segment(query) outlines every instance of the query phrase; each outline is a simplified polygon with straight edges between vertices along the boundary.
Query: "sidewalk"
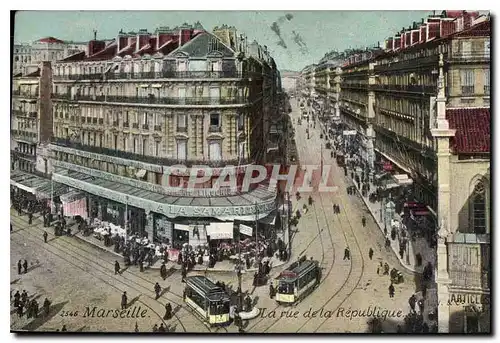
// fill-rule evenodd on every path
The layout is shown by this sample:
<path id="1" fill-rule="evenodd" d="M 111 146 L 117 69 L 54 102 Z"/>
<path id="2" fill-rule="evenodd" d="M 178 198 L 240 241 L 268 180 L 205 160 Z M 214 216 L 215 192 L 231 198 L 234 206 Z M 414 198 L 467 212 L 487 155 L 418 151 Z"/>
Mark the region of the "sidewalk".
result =
<path id="1" fill-rule="evenodd" d="M 409 239 L 409 250 L 401 260 L 399 253 L 399 239 L 391 240 L 391 247 L 398 259 L 405 268 L 412 272 L 422 273 L 425 265 L 430 262 L 435 265 L 436 257 L 436 253 L 435 249 L 431 249 L 426 239 L 418 236 L 415 240 Z M 380 220 L 380 214 L 381 210 L 380 206 L 380 202 L 371 203 L 368 198 L 363 196 L 359 187 L 352 179 L 352 184 L 354 185 L 365 204 L 372 215 L 380 230 L 384 233 L 384 225 Z M 419 267 L 416 266 L 416 256 L 419 252 L 422 257 L 422 265 Z M 395 214 L 395 219 L 401 223 L 401 219 L 399 214 Z M 374 185 L 370 183 L 371 189 L 375 189 Z"/>
<path id="2" fill-rule="evenodd" d="M 196 264 L 192 270 L 206 272 L 204 271 L 213 272 L 235 272 L 235 264 L 229 261 L 222 261 L 215 264 L 214 268 L 210 268 L 205 264 L 202 265 Z M 115 255 L 121 259 L 120 262 L 123 261 L 123 257 L 121 254 L 114 252 L 114 246 L 105 247 L 103 241 L 99 240 L 92 236 L 83 236 L 81 232 L 74 233 L 74 237 L 93 245 L 100 249 L 108 252 Z M 281 261 L 274 256 L 270 259 L 270 263 L 273 268 L 280 266 L 286 263 L 286 262 Z M 149 269 L 158 270 L 160 269 L 163 262 L 163 258 L 158 258 Z M 181 269 L 181 265 L 171 261 L 167 261 L 166 266 L 167 270 L 172 269 Z M 246 269 L 242 270 L 242 274 L 251 272 L 255 272 L 259 269 L 256 267 L 251 267 L 250 269 Z"/>

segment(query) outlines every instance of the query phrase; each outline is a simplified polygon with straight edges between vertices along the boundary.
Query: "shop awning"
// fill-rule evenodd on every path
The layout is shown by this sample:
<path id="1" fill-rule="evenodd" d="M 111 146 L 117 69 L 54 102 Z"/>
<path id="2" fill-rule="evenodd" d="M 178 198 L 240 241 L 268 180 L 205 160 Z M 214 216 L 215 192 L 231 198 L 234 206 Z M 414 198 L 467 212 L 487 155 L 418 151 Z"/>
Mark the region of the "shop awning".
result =
<path id="1" fill-rule="evenodd" d="M 36 195 L 38 199 L 50 199 L 52 195 L 53 197 L 57 197 L 70 192 L 71 188 L 63 184 L 61 184 L 56 182 L 52 182 L 53 184 L 52 186 L 50 180 L 49 182 L 36 190 Z"/>
<path id="2" fill-rule="evenodd" d="M 64 216 L 69 217 L 79 216 L 83 218 L 87 218 L 88 211 L 87 210 L 87 201 L 86 196 L 81 192 L 77 191 L 73 191 L 69 193 L 61 196 L 60 198 L 63 205 L 63 212 Z"/>
<path id="3" fill-rule="evenodd" d="M 48 184 L 50 184 L 50 180 L 41 177 L 36 175 L 18 171 L 11 173 L 10 184 L 32 194 L 36 194 L 36 190 Z"/>
<path id="4" fill-rule="evenodd" d="M 174 224 L 174 228 L 175 230 L 186 231 L 190 231 L 190 226 L 188 225 L 178 224 Z"/>
<path id="5" fill-rule="evenodd" d="M 87 197 L 86 196 L 85 194 L 79 191 L 75 190 L 74 190 L 60 196 L 60 198 L 61 202 L 66 203 L 70 202 L 83 198 Z"/>
<path id="6" fill-rule="evenodd" d="M 208 226 L 206 227 L 207 233 L 211 240 L 216 239 L 233 239 L 233 235 L 234 227 L 233 221 L 229 223 L 212 223 Z"/>
<path id="7" fill-rule="evenodd" d="M 273 211 L 267 216 L 258 220 L 261 223 L 269 225 L 273 225 L 275 224 L 276 216 L 276 211 Z"/>

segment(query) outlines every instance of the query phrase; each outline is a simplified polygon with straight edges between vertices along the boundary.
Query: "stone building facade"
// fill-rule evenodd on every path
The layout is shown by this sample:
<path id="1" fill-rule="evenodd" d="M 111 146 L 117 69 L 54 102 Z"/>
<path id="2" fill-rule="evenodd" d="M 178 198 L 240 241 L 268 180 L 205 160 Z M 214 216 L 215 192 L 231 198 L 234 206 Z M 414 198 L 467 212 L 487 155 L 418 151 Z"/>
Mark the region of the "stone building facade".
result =
<path id="1" fill-rule="evenodd" d="M 89 42 L 89 56 L 74 56 L 53 64 L 53 95 L 54 138 L 51 145 L 54 181 L 75 188 L 88 196 L 89 215 L 111 221 L 156 240 L 168 240 L 174 244 L 207 242 L 206 226 L 220 222 L 246 221 L 253 222 L 273 214 L 276 207 L 276 192 L 263 185 L 256 185 L 247 192 L 241 189 L 245 172 L 253 163 L 265 163 L 269 121 L 277 107 L 277 81 L 279 76 L 274 62 L 265 49 L 257 44 L 250 44 L 233 34 L 222 35 L 224 30 L 233 33 L 229 27 L 217 28 L 212 35 L 199 26 L 184 25 L 178 29 L 160 28 L 152 35 L 145 30 L 127 33 L 121 32 L 113 42 L 107 44 L 97 40 Z M 220 168 L 235 174 L 236 185 L 214 188 Z M 196 165 L 205 166 L 206 182 L 194 188 L 187 182 Z M 193 227 L 198 228 L 201 237 L 193 238 Z M 221 237 L 232 238 L 232 232 L 220 232 Z"/>

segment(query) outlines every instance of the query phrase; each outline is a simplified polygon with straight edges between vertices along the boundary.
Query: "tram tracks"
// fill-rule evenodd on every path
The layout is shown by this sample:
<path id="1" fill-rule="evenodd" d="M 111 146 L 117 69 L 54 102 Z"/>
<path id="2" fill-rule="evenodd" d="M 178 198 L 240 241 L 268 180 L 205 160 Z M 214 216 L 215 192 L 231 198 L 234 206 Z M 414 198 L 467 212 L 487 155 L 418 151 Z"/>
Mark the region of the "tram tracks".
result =
<path id="1" fill-rule="evenodd" d="M 163 302 L 154 299 L 152 296 L 148 295 L 151 291 L 154 284 L 153 282 L 127 270 L 118 277 L 114 275 L 114 266 L 113 262 L 106 261 L 111 268 L 108 268 L 104 265 L 95 261 L 95 254 L 78 247 L 67 239 L 64 239 L 61 244 L 57 239 L 46 245 L 41 243 L 40 237 L 33 234 L 27 229 L 22 230 L 18 230 L 12 233 L 37 244 L 42 248 L 73 266 L 95 277 L 104 283 L 109 285 L 115 289 L 123 291 L 110 281 L 121 284 L 139 294 L 142 295 L 160 305 L 165 306 Z M 183 310 L 197 322 L 202 323 L 205 328 L 212 332 L 211 328 L 203 321 L 186 308 L 181 303 L 169 298 L 167 294 L 173 295 L 182 301 L 182 296 L 169 290 L 163 295 L 171 303 L 179 307 L 179 311 Z M 83 265 L 79 265 L 69 260 L 53 249 L 47 247 L 52 247 L 61 252 L 66 254 Z M 139 299 L 137 301 L 143 304 L 154 312 L 159 317 L 162 322 L 166 324 L 162 316 L 155 311 L 152 307 Z M 175 312 L 174 316 L 184 332 L 188 332 L 185 327 L 179 316 Z M 23 222 L 21 218 L 11 217 L 14 219 L 14 223 Z M 66 245 L 75 247 L 77 250 L 68 249 Z M 104 277 L 96 275 L 96 271 L 105 275 Z M 90 255 L 84 255 L 79 251 L 83 251 Z M 130 276 L 137 278 L 140 281 L 131 279 Z M 148 284 L 145 286 L 140 280 Z M 223 329 L 227 332 L 227 328 Z M 27 223 L 24 223 L 25 228 Z"/>

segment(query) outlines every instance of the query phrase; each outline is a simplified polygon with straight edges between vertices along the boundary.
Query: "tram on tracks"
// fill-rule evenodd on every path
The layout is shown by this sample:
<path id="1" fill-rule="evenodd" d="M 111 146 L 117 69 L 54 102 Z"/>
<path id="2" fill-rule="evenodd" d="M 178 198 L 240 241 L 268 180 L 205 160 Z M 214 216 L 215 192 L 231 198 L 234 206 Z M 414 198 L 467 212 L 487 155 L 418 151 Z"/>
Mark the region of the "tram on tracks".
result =
<path id="1" fill-rule="evenodd" d="M 318 286 L 321 280 L 321 268 L 318 261 L 314 260 L 307 260 L 306 256 L 303 256 L 300 260 L 292 264 L 285 270 L 274 280 L 276 292 L 275 300 L 280 304 L 287 305 L 291 305 L 298 302 L 304 298 Z"/>
<path id="2" fill-rule="evenodd" d="M 184 292 L 184 300 L 187 305 L 194 310 L 195 314 L 199 316 L 205 322 L 211 326 L 220 326 L 230 324 L 230 297 L 222 288 L 217 286 L 209 279 L 204 276 L 190 276 L 186 278 L 186 286 Z"/>

